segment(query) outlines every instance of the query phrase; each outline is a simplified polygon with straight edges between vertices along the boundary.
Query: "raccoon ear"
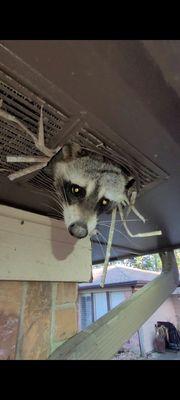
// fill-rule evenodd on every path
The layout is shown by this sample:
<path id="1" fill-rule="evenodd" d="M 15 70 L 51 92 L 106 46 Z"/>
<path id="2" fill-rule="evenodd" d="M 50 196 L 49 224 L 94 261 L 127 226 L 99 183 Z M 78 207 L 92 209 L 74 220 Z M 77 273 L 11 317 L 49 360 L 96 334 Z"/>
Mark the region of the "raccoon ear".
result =
<path id="1" fill-rule="evenodd" d="M 54 167 L 57 162 L 63 161 L 67 161 L 73 159 L 74 159 L 81 153 L 81 149 L 82 150 L 80 145 L 75 143 L 72 144 L 70 143 L 66 144 L 65 144 L 60 151 L 53 156 L 47 165 L 43 170 L 47 176 L 52 177 L 53 177 L 54 173 Z"/>
<path id="2" fill-rule="evenodd" d="M 129 177 L 125 187 L 126 187 L 126 190 L 130 189 L 135 183 L 135 179 L 133 177 Z"/>
<path id="3" fill-rule="evenodd" d="M 128 198 L 131 196 L 134 191 L 137 192 L 137 184 L 135 179 L 131 177 L 127 183 L 125 187 L 125 192 Z"/>
<path id="4" fill-rule="evenodd" d="M 63 160 L 63 158 L 62 149 L 58 151 L 59 152 L 55 154 L 50 160 L 47 165 L 43 170 L 46 175 L 50 177 L 53 177 L 54 175 L 54 167 L 56 163 L 62 160 Z"/>
<path id="5" fill-rule="evenodd" d="M 80 145 L 76 143 L 68 143 L 64 145 L 62 149 L 62 156 L 64 161 L 66 161 L 77 158 L 78 154 L 80 154 L 82 149 Z"/>

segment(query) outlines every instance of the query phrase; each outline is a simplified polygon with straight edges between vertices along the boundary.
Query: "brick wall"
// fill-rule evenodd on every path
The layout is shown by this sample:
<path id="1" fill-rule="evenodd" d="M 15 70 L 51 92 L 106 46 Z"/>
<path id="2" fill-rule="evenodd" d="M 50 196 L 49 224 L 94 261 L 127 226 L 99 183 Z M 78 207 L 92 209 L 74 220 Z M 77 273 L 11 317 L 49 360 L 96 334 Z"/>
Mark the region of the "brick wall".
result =
<path id="1" fill-rule="evenodd" d="M 77 332 L 77 283 L 66 283 L 32 282 L 0 281 L 0 359 L 19 359 L 23 360 L 34 359 L 47 359 L 49 355 L 55 348 Z"/>

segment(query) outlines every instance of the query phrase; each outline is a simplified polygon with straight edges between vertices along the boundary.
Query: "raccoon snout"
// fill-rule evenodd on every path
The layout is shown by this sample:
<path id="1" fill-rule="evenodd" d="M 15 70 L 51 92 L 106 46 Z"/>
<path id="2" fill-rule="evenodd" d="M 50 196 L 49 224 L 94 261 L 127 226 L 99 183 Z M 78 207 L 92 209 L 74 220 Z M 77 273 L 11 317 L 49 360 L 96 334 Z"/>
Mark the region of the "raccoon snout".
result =
<path id="1" fill-rule="evenodd" d="M 74 222 L 76 223 L 72 223 L 68 228 L 70 234 L 75 237 L 80 239 L 86 237 L 88 233 L 88 229 L 86 224 L 82 222 Z"/>

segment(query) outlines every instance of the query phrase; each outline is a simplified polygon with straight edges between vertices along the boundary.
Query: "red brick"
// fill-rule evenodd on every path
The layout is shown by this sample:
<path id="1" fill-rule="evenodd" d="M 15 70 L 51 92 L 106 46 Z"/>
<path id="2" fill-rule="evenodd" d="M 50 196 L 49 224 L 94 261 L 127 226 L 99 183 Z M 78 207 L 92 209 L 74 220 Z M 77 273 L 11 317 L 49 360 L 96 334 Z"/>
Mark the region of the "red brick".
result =
<path id="1" fill-rule="evenodd" d="M 4 281 L 0 281 L 0 359 L 14 359 L 16 350 L 17 339 L 19 326 L 20 310 L 22 295 L 22 283 L 18 282 Z"/>
<path id="2" fill-rule="evenodd" d="M 61 308 L 57 310 L 56 309 L 55 328 L 55 340 L 58 341 L 67 339 L 77 333 L 77 315 L 76 306 L 74 305 L 75 306 L 70 306 L 65 308 Z"/>
<path id="3" fill-rule="evenodd" d="M 17 314 L 19 313 L 21 303 L 22 289 L 22 284 L 21 282 L 9 281 L 0 281 L 0 311 L 4 312 L 6 314 L 10 313 Z"/>
<path id="4" fill-rule="evenodd" d="M 50 352 L 50 340 L 51 318 L 51 292 L 52 284 L 48 282 L 29 282 L 28 285 L 25 302 L 24 312 L 20 335 L 21 337 L 19 348 L 19 353 L 18 358 L 23 359 L 47 359 Z"/>
<path id="5" fill-rule="evenodd" d="M 77 298 L 77 284 L 73 282 L 62 282 L 57 284 L 57 296 L 56 300 L 57 304 L 71 303 L 76 302 Z"/>
<path id="6" fill-rule="evenodd" d="M 18 332 L 19 320 L 17 316 L 12 314 L 5 314 L 1 312 L 0 313 L 0 360 L 5 359 L 15 359 L 15 355 L 17 338 Z"/>

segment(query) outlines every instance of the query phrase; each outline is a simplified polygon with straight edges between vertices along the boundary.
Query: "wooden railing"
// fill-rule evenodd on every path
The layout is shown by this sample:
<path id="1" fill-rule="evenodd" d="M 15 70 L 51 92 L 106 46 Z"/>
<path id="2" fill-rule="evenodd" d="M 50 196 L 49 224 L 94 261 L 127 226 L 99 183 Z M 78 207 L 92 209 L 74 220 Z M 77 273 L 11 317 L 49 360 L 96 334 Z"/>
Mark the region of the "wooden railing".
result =
<path id="1" fill-rule="evenodd" d="M 162 264 L 162 272 L 159 276 L 139 290 L 129 299 L 109 312 L 94 323 L 89 326 L 86 330 L 82 331 L 65 342 L 53 352 L 49 358 L 51 360 L 107 360 L 112 359 L 124 342 L 130 338 L 169 296 L 174 291 L 178 284 L 179 280 L 179 275 L 175 256 L 173 251 L 160 253 Z"/>

